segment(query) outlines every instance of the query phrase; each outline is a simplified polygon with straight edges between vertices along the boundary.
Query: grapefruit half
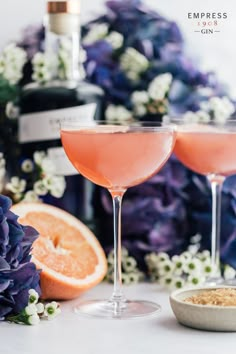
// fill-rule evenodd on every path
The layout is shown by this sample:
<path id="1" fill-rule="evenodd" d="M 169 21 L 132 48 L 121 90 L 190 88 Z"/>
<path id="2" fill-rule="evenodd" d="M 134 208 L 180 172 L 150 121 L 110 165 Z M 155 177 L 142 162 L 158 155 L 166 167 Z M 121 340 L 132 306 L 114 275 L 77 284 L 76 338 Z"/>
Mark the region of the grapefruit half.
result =
<path id="1" fill-rule="evenodd" d="M 105 254 L 101 246 L 93 233 L 81 222 L 76 218 L 61 209 L 46 204 L 30 203 L 20 203 L 13 206 L 11 209 L 19 217 L 18 221 L 23 225 L 29 225 L 33 227 L 38 231 L 40 235 L 33 245 L 32 256 L 32 260 L 41 271 L 40 281 L 41 285 L 43 299 L 67 300 L 75 298 L 85 291 L 91 288 L 101 282 L 106 274 L 107 270 L 107 263 Z"/>

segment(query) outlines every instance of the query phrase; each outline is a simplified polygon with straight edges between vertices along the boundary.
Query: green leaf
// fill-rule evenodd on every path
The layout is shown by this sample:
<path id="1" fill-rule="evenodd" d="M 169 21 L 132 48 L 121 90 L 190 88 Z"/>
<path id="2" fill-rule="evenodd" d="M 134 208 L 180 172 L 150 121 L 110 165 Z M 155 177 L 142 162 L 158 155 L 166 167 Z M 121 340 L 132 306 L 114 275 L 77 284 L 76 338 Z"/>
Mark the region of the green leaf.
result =
<path id="1" fill-rule="evenodd" d="M 1 76 L 0 77 L 0 104 L 5 104 L 10 101 L 14 101 L 18 95 L 19 93 L 19 87 L 15 85 L 11 85 L 8 81 Z"/>

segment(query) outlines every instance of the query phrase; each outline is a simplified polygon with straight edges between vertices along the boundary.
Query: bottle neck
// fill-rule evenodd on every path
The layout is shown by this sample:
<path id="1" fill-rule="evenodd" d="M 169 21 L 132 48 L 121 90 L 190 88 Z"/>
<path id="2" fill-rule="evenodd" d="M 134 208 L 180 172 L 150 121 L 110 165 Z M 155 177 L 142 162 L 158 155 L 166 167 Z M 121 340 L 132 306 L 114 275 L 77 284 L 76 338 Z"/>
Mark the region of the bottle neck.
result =
<path id="1" fill-rule="evenodd" d="M 80 79 L 80 19 L 78 15 L 62 13 L 57 14 L 50 14 L 47 16 L 45 48 L 46 54 L 50 63 L 52 81 L 65 81 L 72 84 L 78 82 Z"/>

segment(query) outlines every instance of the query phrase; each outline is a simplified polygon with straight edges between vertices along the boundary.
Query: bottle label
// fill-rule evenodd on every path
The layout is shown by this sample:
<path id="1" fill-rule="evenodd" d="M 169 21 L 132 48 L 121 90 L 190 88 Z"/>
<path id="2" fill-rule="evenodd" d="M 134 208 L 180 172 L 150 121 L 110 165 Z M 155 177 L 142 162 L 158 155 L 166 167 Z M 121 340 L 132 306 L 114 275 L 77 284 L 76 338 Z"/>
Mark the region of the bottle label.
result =
<path id="1" fill-rule="evenodd" d="M 60 139 L 60 127 L 59 123 L 64 120 L 69 121 L 69 120 L 74 121 L 78 120 L 81 124 L 83 123 L 85 124 L 89 122 L 94 120 L 96 109 L 96 103 L 91 103 L 85 105 L 48 111 L 26 114 L 20 116 L 19 121 L 19 143 L 27 143 L 39 141 L 43 141 Z"/>
<path id="2" fill-rule="evenodd" d="M 55 148 L 50 148 L 47 150 L 49 158 L 52 160 L 54 164 L 58 175 L 69 176 L 75 175 L 78 174 L 78 171 L 77 171 L 69 160 L 63 148 L 64 147 L 57 147 Z"/>

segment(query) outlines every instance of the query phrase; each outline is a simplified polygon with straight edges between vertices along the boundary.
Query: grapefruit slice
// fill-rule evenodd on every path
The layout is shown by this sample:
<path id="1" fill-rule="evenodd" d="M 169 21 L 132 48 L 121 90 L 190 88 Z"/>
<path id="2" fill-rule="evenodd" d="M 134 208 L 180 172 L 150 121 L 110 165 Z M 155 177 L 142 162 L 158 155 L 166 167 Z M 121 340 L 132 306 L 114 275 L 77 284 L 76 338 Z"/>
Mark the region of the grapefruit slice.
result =
<path id="1" fill-rule="evenodd" d="M 37 268 L 42 270 L 40 280 L 42 292 L 42 299 L 48 299 L 63 300 L 72 299 L 101 282 L 107 271 L 107 264 L 104 252 L 98 241 L 92 232 L 81 222 L 76 218 L 61 209 L 46 204 L 28 203 L 20 203 L 13 206 L 11 210 L 20 217 L 18 220 L 22 225 L 29 225 L 35 228 L 39 232 L 40 236 L 33 244 L 32 257 L 32 261 L 36 264 Z"/>

